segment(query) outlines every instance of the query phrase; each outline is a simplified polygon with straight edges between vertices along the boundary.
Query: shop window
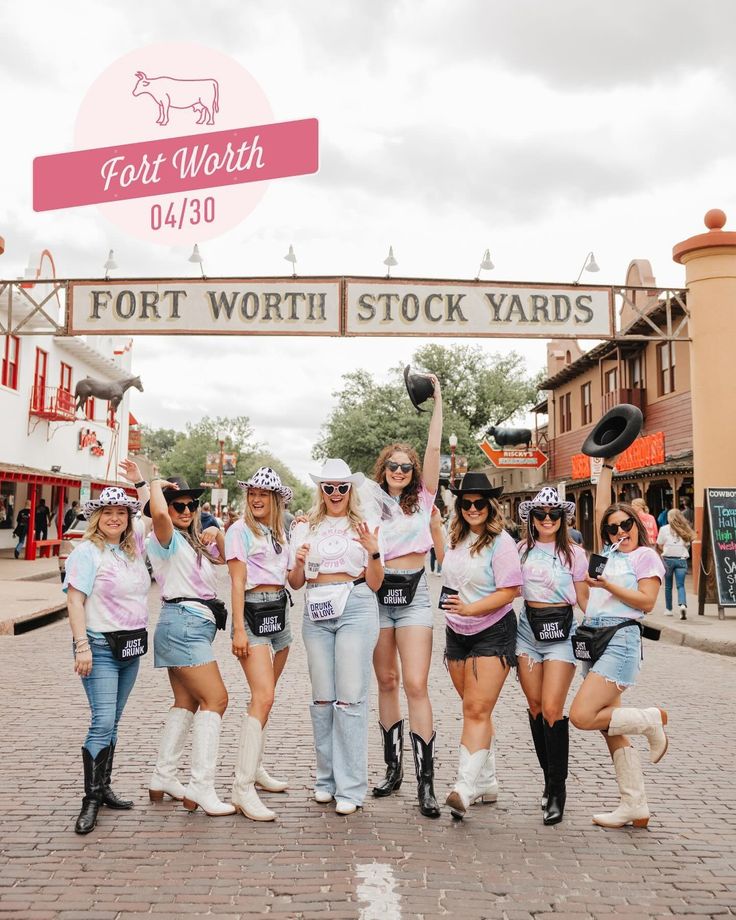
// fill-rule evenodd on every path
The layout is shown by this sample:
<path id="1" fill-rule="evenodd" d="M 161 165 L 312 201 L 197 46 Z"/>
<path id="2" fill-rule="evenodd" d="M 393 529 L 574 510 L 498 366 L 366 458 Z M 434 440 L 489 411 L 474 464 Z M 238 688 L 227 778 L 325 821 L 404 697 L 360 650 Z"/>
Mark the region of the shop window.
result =
<path id="1" fill-rule="evenodd" d="M 641 354 L 633 359 L 632 357 L 628 362 L 628 379 L 630 388 L 645 388 L 643 369 L 643 363 Z"/>
<path id="2" fill-rule="evenodd" d="M 18 369 L 20 345 L 20 340 L 18 336 L 10 335 L 5 335 L 4 354 L 2 364 L 2 375 L 1 379 L 2 385 L 14 390 L 18 390 Z"/>
<path id="3" fill-rule="evenodd" d="M 560 402 L 560 432 L 563 433 L 570 431 L 572 427 L 571 414 L 571 394 L 568 392 L 561 397 Z"/>
<path id="4" fill-rule="evenodd" d="M 613 393 L 617 391 L 618 387 L 618 367 L 608 370 L 604 375 L 604 384 L 606 393 Z"/>
<path id="5" fill-rule="evenodd" d="M 88 397 L 84 405 L 84 410 L 86 419 L 93 421 L 94 420 L 95 406 L 95 401 L 94 397 Z"/>
<path id="6" fill-rule="evenodd" d="M 592 423 L 592 386 L 589 381 L 581 386 L 581 410 L 582 424 L 584 425 Z"/>
<path id="7" fill-rule="evenodd" d="M 67 393 L 71 393 L 72 375 L 72 367 L 62 362 L 60 365 L 60 381 L 59 388 Z"/>
<path id="8" fill-rule="evenodd" d="M 665 342 L 657 346 L 658 395 L 661 396 L 674 392 L 675 386 L 675 357 L 674 344 L 671 342 Z"/>
<path id="9" fill-rule="evenodd" d="M 43 410 L 45 403 L 45 395 L 48 354 L 42 349 L 36 348 L 34 375 L 34 381 L 32 399 L 32 406 L 34 410 Z"/>

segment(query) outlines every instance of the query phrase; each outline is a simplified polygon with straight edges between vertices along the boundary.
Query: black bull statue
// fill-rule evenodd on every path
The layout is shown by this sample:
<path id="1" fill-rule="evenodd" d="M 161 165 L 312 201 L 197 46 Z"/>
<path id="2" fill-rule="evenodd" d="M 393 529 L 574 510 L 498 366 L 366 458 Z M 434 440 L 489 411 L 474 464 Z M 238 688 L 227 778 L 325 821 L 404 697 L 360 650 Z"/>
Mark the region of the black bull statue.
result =
<path id="1" fill-rule="evenodd" d="M 532 433 L 530 429 L 522 428 L 503 428 L 492 426 L 487 431 L 487 437 L 492 437 L 500 448 L 511 447 L 521 444 L 525 444 L 528 450 L 532 439 Z"/>
<path id="2" fill-rule="evenodd" d="M 130 387 L 134 387 L 143 393 L 143 387 L 139 376 L 134 376 L 110 383 L 87 377 L 79 381 L 75 387 L 76 411 L 82 409 L 87 399 L 91 397 L 109 401 L 113 411 L 117 411 L 125 393 Z"/>

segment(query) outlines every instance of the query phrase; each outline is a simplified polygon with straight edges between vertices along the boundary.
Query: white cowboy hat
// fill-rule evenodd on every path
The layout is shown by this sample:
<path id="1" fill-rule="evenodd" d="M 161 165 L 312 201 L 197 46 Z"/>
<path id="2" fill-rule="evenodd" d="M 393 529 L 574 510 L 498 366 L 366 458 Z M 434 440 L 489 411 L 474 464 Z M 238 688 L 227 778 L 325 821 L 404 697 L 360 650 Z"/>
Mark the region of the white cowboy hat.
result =
<path id="1" fill-rule="evenodd" d="M 362 472 L 352 473 L 347 463 L 341 459 L 330 458 L 325 461 L 319 475 L 309 474 L 313 482 L 318 485 L 323 482 L 349 482 L 358 487 L 365 481 L 365 477 Z"/>
<path id="2" fill-rule="evenodd" d="M 128 495 L 122 487 L 108 487 L 102 490 L 99 499 L 90 500 L 85 503 L 82 509 L 82 514 L 87 520 L 97 510 L 104 507 L 127 507 L 134 514 L 140 510 L 141 506 L 140 501 Z"/>
<path id="3" fill-rule="evenodd" d="M 575 503 L 570 501 L 561 501 L 558 493 L 556 489 L 547 485 L 531 500 L 527 500 L 520 503 L 518 511 L 519 517 L 523 523 L 527 523 L 532 508 L 544 506 L 549 507 L 560 507 L 565 510 L 568 520 L 572 519 L 576 508 Z"/>
<path id="4" fill-rule="evenodd" d="M 293 490 L 283 484 L 278 473 L 269 467 L 261 467 L 246 481 L 242 481 L 238 480 L 239 487 L 245 490 L 251 488 L 260 489 L 277 492 L 287 504 L 293 497 Z"/>

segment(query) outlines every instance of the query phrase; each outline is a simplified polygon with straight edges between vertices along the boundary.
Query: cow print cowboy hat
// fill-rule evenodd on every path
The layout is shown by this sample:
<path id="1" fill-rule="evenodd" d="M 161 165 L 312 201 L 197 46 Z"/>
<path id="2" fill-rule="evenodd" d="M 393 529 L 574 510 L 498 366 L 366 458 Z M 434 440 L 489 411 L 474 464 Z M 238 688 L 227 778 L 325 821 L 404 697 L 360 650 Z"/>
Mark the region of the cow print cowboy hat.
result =
<path id="1" fill-rule="evenodd" d="M 84 503 L 81 513 L 87 520 L 96 511 L 102 508 L 109 507 L 124 507 L 129 509 L 131 513 L 135 514 L 140 510 L 141 504 L 138 500 L 128 495 L 122 487 L 109 487 L 102 490 L 99 499 L 90 500 Z"/>
<path id="2" fill-rule="evenodd" d="M 557 491 L 554 487 L 546 486 L 540 490 L 533 499 L 524 501 L 520 503 L 518 511 L 519 517 L 523 523 L 528 523 L 530 514 L 532 509 L 538 507 L 562 508 L 566 513 L 567 518 L 569 523 L 575 513 L 576 506 L 574 502 L 561 500 Z"/>
<path id="3" fill-rule="evenodd" d="M 206 489 L 202 488 L 189 488 L 187 481 L 183 478 L 178 476 L 171 476 L 161 482 L 166 481 L 173 484 L 179 488 L 163 488 L 163 495 L 168 505 L 174 500 L 185 497 L 190 497 L 194 499 L 199 499 Z M 147 517 L 151 517 L 150 510 L 150 501 L 143 507 L 143 514 Z"/>
<path id="4" fill-rule="evenodd" d="M 269 467 L 261 467 L 246 481 L 238 480 L 238 486 L 246 491 L 251 488 L 277 492 L 286 503 L 291 501 L 293 497 L 293 490 L 287 486 L 283 485 L 280 477 L 276 471 Z"/>

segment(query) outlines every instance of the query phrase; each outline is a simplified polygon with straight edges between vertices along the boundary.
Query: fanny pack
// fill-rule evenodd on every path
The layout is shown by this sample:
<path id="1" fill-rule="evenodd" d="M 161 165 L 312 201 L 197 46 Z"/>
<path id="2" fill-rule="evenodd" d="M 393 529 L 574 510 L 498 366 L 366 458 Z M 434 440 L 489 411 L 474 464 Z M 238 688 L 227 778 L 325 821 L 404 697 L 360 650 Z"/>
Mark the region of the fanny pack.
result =
<path id="1" fill-rule="evenodd" d="M 245 601 L 244 608 L 247 625 L 255 636 L 271 636 L 284 630 L 286 626 L 287 598 L 293 607 L 293 603 L 287 591 L 284 596 L 273 600 L 258 602 Z"/>
<path id="2" fill-rule="evenodd" d="M 379 603 L 386 606 L 405 607 L 411 604 L 424 571 L 423 569 L 410 574 L 387 573 L 384 577 L 383 583 L 377 592 L 377 599 Z"/>
<path id="3" fill-rule="evenodd" d="M 623 628 L 635 626 L 642 632 L 641 624 L 636 620 L 626 620 L 618 624 L 606 627 L 593 627 L 584 624 L 578 626 L 575 634 L 571 638 L 574 657 L 578 660 L 594 664 L 600 659 L 616 632 Z"/>
<path id="4" fill-rule="evenodd" d="M 141 629 L 106 632 L 104 636 L 114 657 L 118 660 L 124 661 L 139 657 L 147 653 L 148 647 L 148 632 L 146 628 Z"/>
<path id="5" fill-rule="evenodd" d="M 524 605 L 530 627 L 536 641 L 543 643 L 552 643 L 562 641 L 569 638 L 573 622 L 573 607 L 570 605 L 554 607 L 534 608 Z"/>
<path id="6" fill-rule="evenodd" d="M 226 626 L 228 613 L 225 603 L 218 598 L 205 599 L 193 597 L 178 597 L 174 598 L 162 598 L 162 603 L 183 604 L 187 602 L 195 602 L 203 605 L 209 608 L 215 619 L 216 628 L 219 630 L 224 630 Z"/>
<path id="7" fill-rule="evenodd" d="M 365 582 L 365 577 L 354 581 L 316 585 L 307 588 L 306 601 L 306 610 L 310 620 L 314 622 L 339 618 L 344 610 L 351 592 L 354 586 Z"/>

